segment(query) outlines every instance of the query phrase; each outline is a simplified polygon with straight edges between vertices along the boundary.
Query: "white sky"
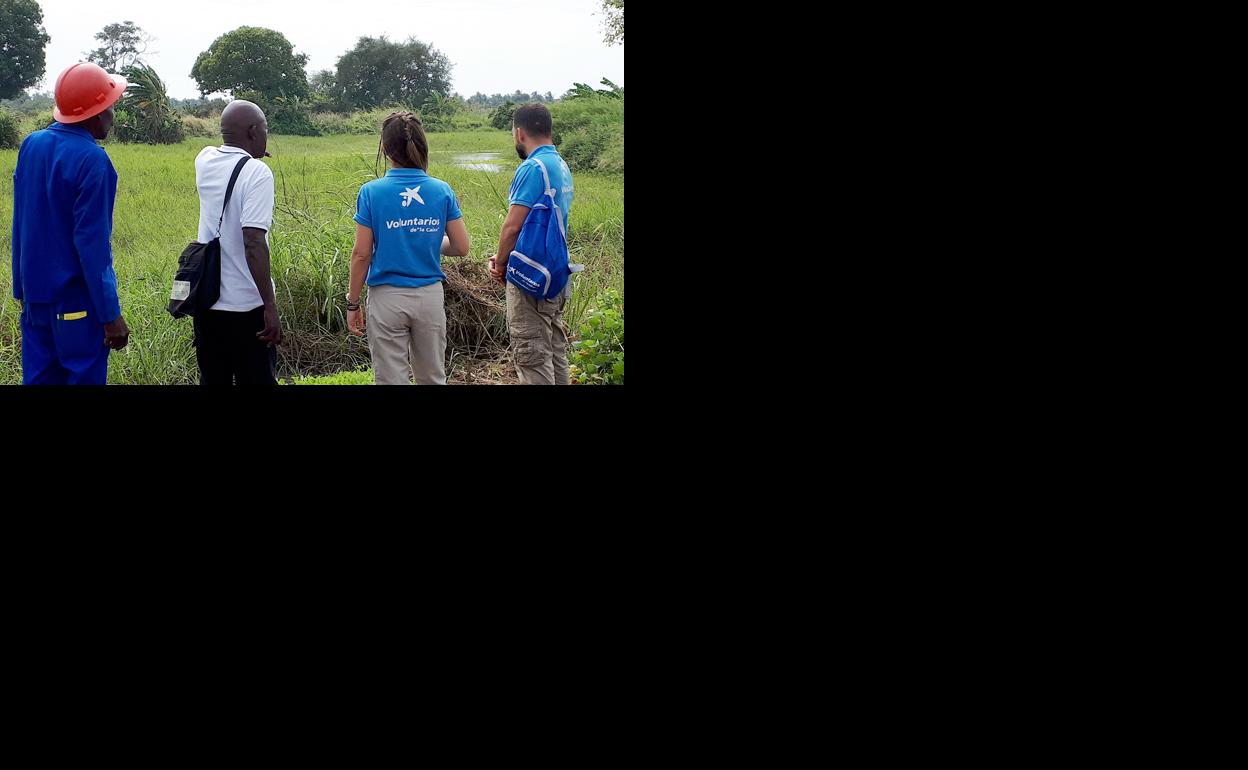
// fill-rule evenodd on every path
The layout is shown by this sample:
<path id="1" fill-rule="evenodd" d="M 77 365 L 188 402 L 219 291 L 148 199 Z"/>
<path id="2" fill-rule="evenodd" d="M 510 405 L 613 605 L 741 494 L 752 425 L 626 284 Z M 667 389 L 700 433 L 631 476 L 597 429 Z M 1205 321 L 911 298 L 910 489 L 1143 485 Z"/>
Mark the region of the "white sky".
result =
<path id="1" fill-rule="evenodd" d="M 601 4 L 598 0 L 260 0 L 211 0 L 193 3 L 176 0 L 39 0 L 50 41 L 45 79 L 32 90 L 50 91 L 59 73 L 98 45 L 92 36 L 110 22 L 132 21 L 156 38 L 146 59 L 163 79 L 172 98 L 196 98 L 200 93 L 189 74 L 198 55 L 222 34 L 242 26 L 267 27 L 283 33 L 299 52 L 309 55 L 308 74 L 335 67 L 337 58 L 354 46 L 359 37 L 387 35 L 392 41 L 414 36 L 446 54 L 454 66 L 451 73 L 452 89 L 467 98 L 475 93 L 551 92 L 557 97 L 580 81 L 597 87 L 602 76 L 624 86 L 624 46 L 603 43 Z"/>

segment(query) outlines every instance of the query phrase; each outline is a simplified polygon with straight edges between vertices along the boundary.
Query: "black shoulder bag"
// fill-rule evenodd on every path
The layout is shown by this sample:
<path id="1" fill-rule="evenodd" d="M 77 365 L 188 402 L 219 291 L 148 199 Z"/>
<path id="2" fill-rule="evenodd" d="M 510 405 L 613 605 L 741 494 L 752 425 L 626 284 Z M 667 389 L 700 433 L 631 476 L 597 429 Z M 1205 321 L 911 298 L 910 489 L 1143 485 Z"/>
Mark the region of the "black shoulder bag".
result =
<path id="1" fill-rule="evenodd" d="M 220 295 L 220 235 L 225 213 L 239 175 L 250 157 L 243 157 L 236 166 L 228 183 L 218 228 L 218 236 L 206 244 L 195 242 L 190 243 L 179 258 L 179 267 L 175 276 L 171 298 L 167 309 L 175 319 L 207 311 L 218 302 Z"/>

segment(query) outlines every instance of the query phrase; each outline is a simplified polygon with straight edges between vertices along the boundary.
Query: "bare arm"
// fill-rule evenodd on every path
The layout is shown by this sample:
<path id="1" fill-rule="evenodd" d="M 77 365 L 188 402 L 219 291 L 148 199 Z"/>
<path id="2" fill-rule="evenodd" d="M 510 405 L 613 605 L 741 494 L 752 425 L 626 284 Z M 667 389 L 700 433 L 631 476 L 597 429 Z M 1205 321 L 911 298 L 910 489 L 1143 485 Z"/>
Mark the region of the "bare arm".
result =
<path id="1" fill-rule="evenodd" d="M 270 253 L 266 237 L 266 231 L 260 228 L 244 227 L 243 232 L 246 259 L 250 273 L 263 301 L 265 329 L 257 334 L 258 339 L 271 345 L 281 345 L 282 335 L 271 276 Z"/>
<path id="2" fill-rule="evenodd" d="M 372 229 L 358 223 L 355 241 L 351 256 L 348 293 L 347 299 L 349 303 L 358 303 L 373 258 L 374 238 Z M 348 310 L 348 328 L 351 333 L 361 337 L 365 331 L 365 314 L 362 307 L 357 311 Z"/>
<path id="3" fill-rule="evenodd" d="M 497 254 L 490 260 L 490 268 L 492 276 L 500 283 L 504 283 L 508 260 L 530 211 L 530 207 L 514 204 L 509 207 L 508 214 L 501 229 Z"/>
<path id="4" fill-rule="evenodd" d="M 470 238 L 462 217 L 448 223 L 440 253 L 445 256 L 467 256 L 470 251 Z"/>

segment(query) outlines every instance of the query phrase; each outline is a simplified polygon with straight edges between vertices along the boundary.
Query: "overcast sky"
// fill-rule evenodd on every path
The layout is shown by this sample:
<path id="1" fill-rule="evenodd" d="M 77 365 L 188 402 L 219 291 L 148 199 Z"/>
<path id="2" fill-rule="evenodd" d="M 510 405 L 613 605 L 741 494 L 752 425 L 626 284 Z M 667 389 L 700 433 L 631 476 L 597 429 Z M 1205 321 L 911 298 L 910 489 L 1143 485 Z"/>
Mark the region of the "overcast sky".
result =
<path id="1" fill-rule="evenodd" d="M 597 86 L 603 76 L 624 86 L 624 46 L 603 43 L 601 4 L 598 0 L 308 0 L 210 0 L 192 3 L 181 0 L 39 0 L 50 39 L 45 80 L 33 90 L 50 91 L 59 73 L 98 45 L 92 37 L 109 22 L 133 21 L 156 38 L 146 59 L 162 78 L 173 98 L 195 98 L 200 94 L 189 74 L 198 55 L 222 34 L 242 26 L 266 27 L 282 32 L 300 53 L 309 55 L 308 73 L 335 68 L 337 58 L 354 46 L 359 37 L 385 35 L 396 41 L 412 35 L 445 53 L 453 64 L 451 89 L 466 97 L 476 93 L 551 92 L 557 97 L 578 81 Z"/>

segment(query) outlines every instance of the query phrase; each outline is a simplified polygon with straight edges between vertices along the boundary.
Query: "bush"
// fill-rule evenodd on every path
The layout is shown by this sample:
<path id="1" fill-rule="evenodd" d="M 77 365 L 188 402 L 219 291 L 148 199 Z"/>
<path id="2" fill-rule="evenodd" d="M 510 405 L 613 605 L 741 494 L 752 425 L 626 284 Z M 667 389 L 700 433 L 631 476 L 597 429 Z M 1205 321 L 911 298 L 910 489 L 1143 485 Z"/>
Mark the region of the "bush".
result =
<path id="1" fill-rule="evenodd" d="M 565 159 L 571 169 L 575 171 L 606 170 L 623 171 L 623 126 L 618 124 L 596 124 L 563 136 L 563 142 L 555 140 L 561 156 Z M 614 161 L 618 163 L 618 168 L 614 168 L 608 158 L 609 150 Z"/>
<path id="2" fill-rule="evenodd" d="M 390 111 L 371 111 L 355 113 L 327 112 L 313 112 L 309 118 L 313 126 L 322 135 L 379 135 L 382 120 L 389 115 Z"/>
<path id="3" fill-rule="evenodd" d="M 18 120 L 15 116 L 6 110 L 0 110 L 0 149 L 16 149 L 20 146 L 21 132 Z"/>
<path id="4" fill-rule="evenodd" d="M 494 109 L 490 114 L 489 119 L 490 123 L 494 128 L 502 130 L 510 130 L 512 127 L 513 116 L 517 106 L 514 102 L 508 101 Z"/>
<path id="5" fill-rule="evenodd" d="M 623 174 L 624 114 L 624 102 L 623 98 L 587 97 L 552 105 L 553 141 L 573 171 L 606 171 Z"/>
<path id="6" fill-rule="evenodd" d="M 346 135 L 379 136 L 382 123 L 392 112 L 405 110 L 408 108 L 397 107 L 349 113 L 327 112 L 312 114 L 311 121 L 314 127 L 324 135 Z"/>
<path id="7" fill-rule="evenodd" d="M 362 135 L 380 136 L 381 126 L 385 119 L 393 112 L 413 111 L 406 107 L 387 107 L 373 110 L 352 113 L 350 120 L 353 134 Z"/>
<path id="8" fill-rule="evenodd" d="M 313 114 L 332 113 L 344 112 L 344 107 L 335 100 L 324 96 L 324 95 L 314 93 L 309 97 L 308 102 L 310 110 Z M 345 111 L 350 111 L 348 106 Z"/>
<path id="9" fill-rule="evenodd" d="M 481 112 L 464 111 L 455 115 L 452 122 L 453 131 L 470 131 L 493 130 L 488 121 L 488 114 Z"/>
<path id="10" fill-rule="evenodd" d="M 281 105 L 271 111 L 266 110 L 270 132 L 277 135 L 314 136 L 319 136 L 320 132 L 312 121 L 309 113 L 298 106 L 289 106 Z"/>
<path id="11" fill-rule="evenodd" d="M 624 313 L 622 296 L 616 290 L 608 290 L 603 296 L 598 308 L 590 311 L 581 327 L 579 340 L 573 344 L 573 352 L 570 369 L 575 384 L 624 384 Z"/>
<path id="12" fill-rule="evenodd" d="M 352 125 L 351 116 L 339 113 L 329 112 L 315 113 L 311 116 L 312 123 L 322 135 L 348 135 L 352 133 Z"/>
<path id="13" fill-rule="evenodd" d="M 624 170 L 624 133 L 621 126 L 617 134 L 613 135 L 603 151 L 599 155 L 596 162 L 596 169 L 603 172 L 623 174 Z"/>
<path id="14" fill-rule="evenodd" d="M 124 74 L 130 85 L 116 109 L 115 134 L 117 141 L 152 144 L 172 144 L 181 142 L 184 138 L 184 130 L 181 116 L 172 106 L 164 83 L 152 68 L 143 64 L 136 64 L 126 68 Z"/>
<path id="15" fill-rule="evenodd" d="M 170 107 L 184 114 L 200 118 L 211 118 L 220 114 L 228 104 L 225 99 L 217 98 L 210 100 L 200 99 L 170 99 Z"/>
<path id="16" fill-rule="evenodd" d="M 423 126 L 427 132 L 453 131 L 455 127 L 455 118 L 462 108 L 459 101 L 435 91 L 424 102 L 421 109 L 417 114 L 421 116 Z"/>
<path id="17" fill-rule="evenodd" d="M 624 103 L 623 99 L 603 98 L 577 99 L 556 104 L 550 106 L 553 122 L 553 137 L 558 145 L 562 135 L 574 133 L 585 130 L 594 125 L 618 124 L 622 126 L 624 122 Z"/>
<path id="18" fill-rule="evenodd" d="M 219 98 L 207 101 L 191 110 L 191 115 L 200 118 L 218 118 L 228 103 L 223 99 Z"/>
<path id="19" fill-rule="evenodd" d="M 115 115 L 115 123 L 111 136 L 121 143 L 172 144 L 181 142 L 185 137 L 182 119 L 178 114 L 170 112 L 163 114 L 145 116 L 139 112 L 132 112 L 123 108 L 117 108 Z"/>
<path id="20" fill-rule="evenodd" d="M 287 97 L 281 96 L 270 99 L 256 92 L 239 92 L 235 98 L 255 103 L 265 114 L 270 134 L 279 135 L 314 136 L 321 134 L 312 121 L 310 111 L 306 102 L 298 97 Z"/>
<path id="21" fill-rule="evenodd" d="M 375 377 L 374 372 L 371 368 L 359 367 L 355 370 L 340 372 L 333 375 L 314 377 L 303 377 L 294 379 L 290 384 L 297 385 L 375 385 Z"/>
<path id="22" fill-rule="evenodd" d="M 287 99 L 279 98 L 269 105 L 260 105 L 264 111 L 268 122 L 269 132 L 278 135 L 317 136 L 321 133 L 312 121 L 310 113 L 298 98 Z"/>
<path id="23" fill-rule="evenodd" d="M 437 120 L 426 118 L 420 111 L 407 106 L 390 106 L 377 109 L 352 113 L 349 117 L 351 129 L 350 134 L 361 135 L 380 136 L 382 124 L 392 113 L 408 111 L 420 116 L 424 127 L 427 133 L 434 133 L 446 130 L 452 130 L 453 119 L 443 120 Z"/>
<path id="24" fill-rule="evenodd" d="M 55 122 L 54 114 L 52 110 L 48 110 L 41 112 L 35 113 L 32 117 L 28 118 L 25 125 L 26 129 L 25 134 L 33 133 L 34 131 L 46 129 Z"/>
<path id="25" fill-rule="evenodd" d="M 215 138 L 220 136 L 220 116 L 200 117 L 190 115 L 182 117 L 184 136 L 191 137 Z"/>

